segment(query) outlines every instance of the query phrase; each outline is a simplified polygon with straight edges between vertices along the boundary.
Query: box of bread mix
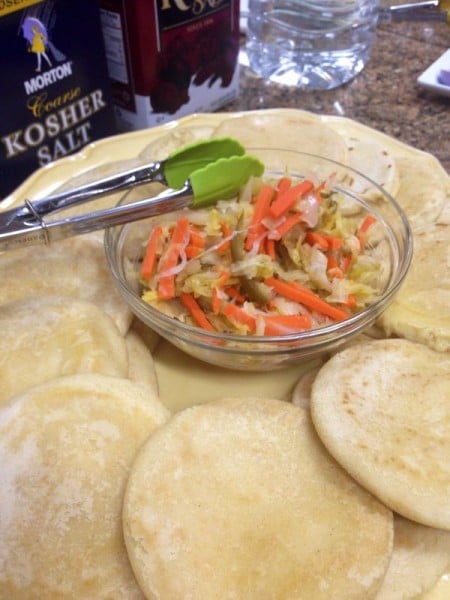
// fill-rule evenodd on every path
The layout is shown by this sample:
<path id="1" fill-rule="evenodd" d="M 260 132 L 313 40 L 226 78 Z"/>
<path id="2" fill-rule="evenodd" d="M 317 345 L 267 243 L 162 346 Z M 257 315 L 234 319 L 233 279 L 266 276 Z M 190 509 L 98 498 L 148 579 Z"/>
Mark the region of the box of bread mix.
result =
<path id="1" fill-rule="evenodd" d="M 101 16 L 108 67 L 112 85 L 117 124 L 121 132 L 157 125 L 196 112 L 209 112 L 214 111 L 235 99 L 238 93 L 239 13 L 239 0 L 100 0 Z"/>
<path id="2" fill-rule="evenodd" d="M 96 0 L 0 0 L 0 51 L 2 91 L 0 98 L 0 198 L 7 196 L 34 170 L 80 149 L 94 140 L 117 133 L 112 100 L 111 87 L 107 71 L 99 9 Z"/>

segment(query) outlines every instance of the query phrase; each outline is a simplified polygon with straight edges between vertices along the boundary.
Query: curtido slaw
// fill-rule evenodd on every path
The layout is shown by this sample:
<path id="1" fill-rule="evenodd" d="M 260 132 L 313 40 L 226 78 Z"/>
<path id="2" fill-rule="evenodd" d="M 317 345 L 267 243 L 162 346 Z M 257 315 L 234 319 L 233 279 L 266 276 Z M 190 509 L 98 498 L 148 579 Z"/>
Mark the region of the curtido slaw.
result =
<path id="1" fill-rule="evenodd" d="M 376 301 L 382 289 L 383 258 L 378 251 L 381 225 L 373 214 L 360 205 L 349 208 L 346 197 L 333 187 L 333 176 L 320 181 L 315 178 L 294 179 L 286 175 L 275 179 L 252 177 L 233 200 L 219 201 L 212 207 L 192 210 L 186 209 L 152 218 L 150 233 L 140 269 L 143 300 L 164 313 L 185 323 L 211 331 L 244 335 L 279 336 L 322 327 L 349 317 Z"/>

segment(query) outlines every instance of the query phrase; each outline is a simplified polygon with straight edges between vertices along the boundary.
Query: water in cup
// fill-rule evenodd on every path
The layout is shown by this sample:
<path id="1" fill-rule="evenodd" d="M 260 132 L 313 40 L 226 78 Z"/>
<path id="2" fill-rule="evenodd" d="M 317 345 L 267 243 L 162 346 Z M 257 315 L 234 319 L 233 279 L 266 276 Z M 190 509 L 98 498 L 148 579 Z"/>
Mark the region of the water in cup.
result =
<path id="1" fill-rule="evenodd" d="M 265 79 L 281 84 L 319 90 L 333 89 L 349 81 L 361 72 L 369 58 L 377 24 L 380 0 L 249 0 L 247 28 L 247 51 L 249 64 L 253 71 Z"/>

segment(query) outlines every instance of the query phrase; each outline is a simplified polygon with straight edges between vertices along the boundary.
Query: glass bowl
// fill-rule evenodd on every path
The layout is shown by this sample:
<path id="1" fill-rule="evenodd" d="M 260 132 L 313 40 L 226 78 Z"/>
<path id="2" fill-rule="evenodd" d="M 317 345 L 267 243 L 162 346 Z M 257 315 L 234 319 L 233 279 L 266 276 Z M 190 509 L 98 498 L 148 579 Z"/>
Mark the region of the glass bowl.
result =
<path id="1" fill-rule="evenodd" d="M 412 254 L 412 234 L 406 217 L 396 202 L 387 192 L 361 173 L 342 164 L 319 156 L 287 150 L 252 148 L 249 153 L 258 156 L 265 165 L 265 174 L 270 178 L 282 176 L 287 170 L 293 178 L 303 179 L 311 176 L 319 178 L 332 176 L 331 188 L 342 195 L 347 211 L 371 211 L 382 226 L 379 242 L 384 244 L 385 251 L 383 288 L 375 301 L 366 308 L 344 320 L 318 328 L 282 336 L 247 336 L 228 333 L 215 333 L 183 323 L 162 313 L 141 299 L 141 284 L 139 280 L 140 265 L 150 230 L 149 219 L 107 229 L 105 233 L 105 248 L 107 261 L 119 291 L 133 313 L 145 324 L 168 341 L 189 355 L 211 364 L 231 369 L 263 371 L 279 369 L 292 364 L 307 361 L 333 351 L 374 324 L 379 316 L 389 305 L 408 271 Z M 141 192 L 136 188 L 123 197 L 120 204 L 135 201 Z"/>

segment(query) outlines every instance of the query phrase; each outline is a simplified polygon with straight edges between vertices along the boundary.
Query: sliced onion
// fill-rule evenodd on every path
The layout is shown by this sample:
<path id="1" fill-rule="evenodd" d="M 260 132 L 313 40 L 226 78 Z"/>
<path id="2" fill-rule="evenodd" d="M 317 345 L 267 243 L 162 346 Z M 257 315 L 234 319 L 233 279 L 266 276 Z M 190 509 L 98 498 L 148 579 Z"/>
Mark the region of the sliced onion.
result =
<path id="1" fill-rule="evenodd" d="M 255 335 L 259 336 L 263 336 L 265 333 L 265 322 L 262 316 L 258 315 L 256 318 L 255 333 Z"/>
<path id="2" fill-rule="evenodd" d="M 271 300 L 272 305 L 276 307 L 280 314 L 285 315 L 305 314 L 309 314 L 309 312 L 303 305 L 293 301 L 277 296 Z"/>
<path id="3" fill-rule="evenodd" d="M 261 242 L 267 237 L 268 233 L 266 230 L 263 234 L 262 234 L 257 238 L 255 240 L 251 248 L 248 252 L 248 256 L 250 257 L 254 257 L 258 255 Z"/>
<path id="4" fill-rule="evenodd" d="M 175 266 L 174 267 L 158 273 L 157 277 L 160 279 L 163 278 L 178 274 L 183 271 L 186 266 L 187 262 L 187 258 L 185 252 L 182 252 L 180 255 L 181 261 Z"/>
<path id="5" fill-rule="evenodd" d="M 319 219 L 319 203 L 316 198 L 313 194 L 309 194 L 309 195 L 303 198 L 296 203 L 295 207 L 298 211 L 302 213 L 302 219 L 309 227 L 313 228 L 317 226 Z"/>

